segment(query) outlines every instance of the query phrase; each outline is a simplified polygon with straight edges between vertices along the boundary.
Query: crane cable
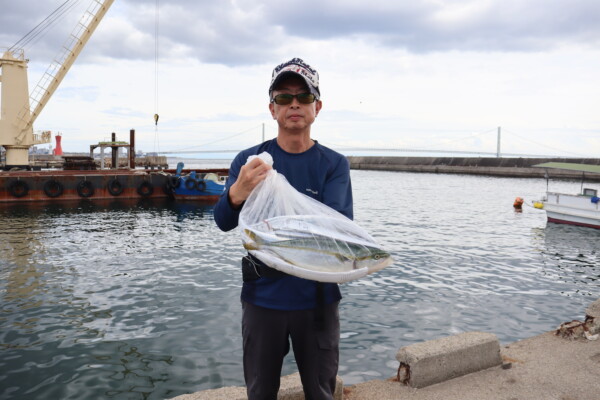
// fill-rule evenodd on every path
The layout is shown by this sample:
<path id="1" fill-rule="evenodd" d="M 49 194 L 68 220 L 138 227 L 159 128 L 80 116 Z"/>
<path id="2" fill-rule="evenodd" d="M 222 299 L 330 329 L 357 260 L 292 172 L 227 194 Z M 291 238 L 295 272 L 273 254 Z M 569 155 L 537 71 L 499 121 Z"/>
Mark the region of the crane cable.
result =
<path id="1" fill-rule="evenodd" d="M 18 48 L 26 48 L 29 44 L 34 43 L 39 39 L 40 35 L 44 36 L 46 31 L 53 25 L 54 25 L 81 1 L 79 0 L 67 0 L 63 3 L 49 15 L 7 50 L 13 52 Z"/>
<path id="2" fill-rule="evenodd" d="M 156 0 L 155 19 L 155 80 L 154 97 L 155 99 L 154 104 L 155 114 L 154 112 L 155 132 L 155 142 L 154 144 L 155 148 L 155 152 L 159 152 L 158 133 L 158 126 L 157 126 L 159 118 L 158 109 L 158 75 L 159 53 L 159 0 Z"/>

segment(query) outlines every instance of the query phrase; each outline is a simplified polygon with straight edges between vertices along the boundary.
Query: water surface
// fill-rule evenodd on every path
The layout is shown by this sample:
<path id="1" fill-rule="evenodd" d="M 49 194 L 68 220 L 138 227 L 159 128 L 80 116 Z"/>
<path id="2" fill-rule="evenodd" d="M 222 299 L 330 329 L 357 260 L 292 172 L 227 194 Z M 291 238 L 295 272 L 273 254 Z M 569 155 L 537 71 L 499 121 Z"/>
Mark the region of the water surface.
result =
<path id="1" fill-rule="evenodd" d="M 241 275 L 238 264 L 243 252 L 238 231 L 223 233 L 213 223 L 212 207 L 170 202 L 93 202 L 85 201 L 63 204 L 0 206 L 0 399 L 67 399 L 100 398 L 123 399 L 160 399 L 204 389 L 243 384 L 241 360 L 240 301 Z M 392 172 L 352 171 L 356 221 L 391 251 L 396 263 L 380 272 L 342 286 L 341 321 L 342 328 L 340 374 L 346 385 L 396 374 L 395 352 L 404 345 L 466 331 L 478 330 L 495 333 L 503 344 L 545 332 L 568 320 L 582 318 L 586 306 L 600 296 L 600 231 L 546 223 L 544 212 L 527 206 L 519 213 L 511 207 L 516 196 L 537 200 L 547 189 L 544 179 L 519 179 Z M 551 182 L 551 190 L 579 193 L 580 182 Z M 296 372 L 291 354 L 285 361 L 283 374 Z"/>

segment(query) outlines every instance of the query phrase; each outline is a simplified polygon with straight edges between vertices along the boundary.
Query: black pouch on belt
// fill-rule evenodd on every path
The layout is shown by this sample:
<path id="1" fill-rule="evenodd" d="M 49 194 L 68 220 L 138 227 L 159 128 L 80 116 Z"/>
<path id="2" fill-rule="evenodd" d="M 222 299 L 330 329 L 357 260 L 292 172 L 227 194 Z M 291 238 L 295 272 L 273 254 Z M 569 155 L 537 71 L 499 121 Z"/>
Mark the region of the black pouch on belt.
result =
<path id="1" fill-rule="evenodd" d="M 249 255 L 242 257 L 242 276 L 244 282 L 250 282 L 256 280 L 261 277 L 272 278 L 280 278 L 288 275 L 288 274 L 267 266 L 255 257 L 249 254 Z"/>

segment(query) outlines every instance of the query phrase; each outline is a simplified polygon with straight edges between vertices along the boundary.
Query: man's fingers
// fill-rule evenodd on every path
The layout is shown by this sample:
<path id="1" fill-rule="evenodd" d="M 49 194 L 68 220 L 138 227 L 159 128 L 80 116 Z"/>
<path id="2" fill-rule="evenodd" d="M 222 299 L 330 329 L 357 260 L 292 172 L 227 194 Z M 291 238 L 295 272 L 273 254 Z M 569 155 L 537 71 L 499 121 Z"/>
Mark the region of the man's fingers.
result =
<path id="1" fill-rule="evenodd" d="M 246 200 L 252 191 L 259 183 L 265 179 L 271 167 L 259 158 L 256 158 L 241 167 L 239 176 L 235 183 L 232 186 L 229 193 L 232 204 L 239 205 Z"/>
<path id="2" fill-rule="evenodd" d="M 248 178 L 248 180 L 252 182 L 253 186 L 264 179 L 267 173 L 271 168 L 271 167 L 259 158 L 255 158 L 249 163 L 243 166 L 240 175 L 241 178 L 243 174 L 245 176 L 242 178 Z"/>

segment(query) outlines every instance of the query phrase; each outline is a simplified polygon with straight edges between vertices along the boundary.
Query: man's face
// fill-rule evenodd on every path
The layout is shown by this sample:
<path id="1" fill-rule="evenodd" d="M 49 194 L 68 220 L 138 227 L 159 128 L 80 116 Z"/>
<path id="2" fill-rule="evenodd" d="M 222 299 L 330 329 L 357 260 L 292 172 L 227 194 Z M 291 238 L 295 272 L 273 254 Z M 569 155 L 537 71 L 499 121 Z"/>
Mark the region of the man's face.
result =
<path id="1" fill-rule="evenodd" d="M 308 128 L 313 123 L 321 108 L 322 104 L 320 100 L 316 100 L 315 102 L 308 104 L 299 103 L 297 98 L 294 98 L 291 104 L 285 105 L 279 105 L 272 102 L 268 105 L 274 119 L 276 119 L 280 128 L 289 131 L 303 131 Z M 281 81 L 272 94 L 273 97 L 279 94 L 288 94 L 295 95 L 303 93 L 310 93 L 303 79 L 297 76 L 293 76 Z"/>

